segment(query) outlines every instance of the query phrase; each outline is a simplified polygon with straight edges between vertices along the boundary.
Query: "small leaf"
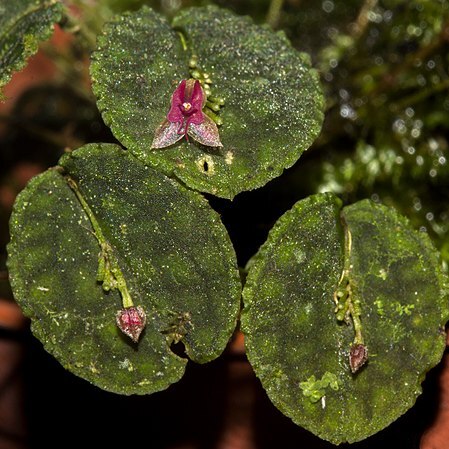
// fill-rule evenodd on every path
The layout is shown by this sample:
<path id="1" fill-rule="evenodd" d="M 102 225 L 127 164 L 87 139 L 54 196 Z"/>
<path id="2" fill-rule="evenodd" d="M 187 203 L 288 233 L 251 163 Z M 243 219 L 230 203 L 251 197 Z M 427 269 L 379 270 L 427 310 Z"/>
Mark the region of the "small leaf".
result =
<path id="1" fill-rule="evenodd" d="M 241 284 L 231 243 L 219 218 L 202 196 L 183 187 L 144 165 L 116 145 L 88 145 L 62 157 L 59 169 L 52 169 L 33 179 L 17 200 L 11 220 L 11 242 L 8 248 L 8 267 L 15 298 L 32 321 L 32 330 L 48 350 L 70 371 L 107 390 L 125 394 L 146 394 L 163 389 L 182 378 L 186 361 L 174 354 L 170 348 L 172 342 L 182 342 L 187 356 L 200 364 L 212 360 L 223 351 L 235 327 L 240 304 Z M 77 192 L 69 180 L 76 180 Z"/>
<path id="2" fill-rule="evenodd" d="M 334 444 L 359 441 L 381 430 L 408 410 L 421 392 L 420 385 L 427 371 L 440 361 L 445 345 L 444 325 L 449 315 L 446 293 L 447 279 L 441 271 L 438 256 L 427 235 L 413 230 L 405 219 L 389 208 L 365 200 L 342 209 L 340 200 L 330 194 L 319 194 L 299 202 L 279 220 L 270 233 L 268 239 L 252 262 L 243 294 L 244 300 L 242 323 L 249 360 L 273 403 L 296 423 Z M 343 299 L 348 307 L 346 319 L 340 315 L 335 299 L 343 284 L 345 293 L 337 297 L 338 306 Z"/>
<path id="3" fill-rule="evenodd" d="M 0 0 L 0 92 L 3 87 L 10 79 L 14 71 L 22 69 L 26 64 L 28 58 L 37 52 L 40 41 L 48 39 L 51 35 L 53 31 L 53 25 L 60 20 L 62 12 L 62 6 L 60 2 L 55 0 Z"/>
<path id="4" fill-rule="evenodd" d="M 281 174 L 284 169 L 293 165 L 319 134 L 323 118 L 323 98 L 317 74 L 310 66 L 309 57 L 294 50 L 285 37 L 267 28 L 253 24 L 249 19 L 215 7 L 185 9 L 180 12 L 171 25 L 163 18 L 148 8 L 120 17 L 106 26 L 104 34 L 99 37 L 97 50 L 93 55 L 91 70 L 94 91 L 105 121 L 122 144 L 145 163 L 181 180 L 191 188 L 230 199 L 240 192 L 262 186 L 271 179 Z M 177 139 L 168 123 L 156 131 L 166 117 L 172 103 L 172 95 L 181 80 L 194 77 L 200 80 L 207 96 L 205 111 L 212 119 L 206 129 L 190 127 L 192 139 Z M 210 134 L 214 123 L 221 123 L 217 130 L 223 147 L 214 148 L 204 136 Z M 163 134 L 160 140 L 170 146 L 159 151 L 151 148 L 155 132 Z M 205 170 L 201 162 L 206 158 L 209 162 Z M 218 143 L 214 129 L 212 142 Z"/>

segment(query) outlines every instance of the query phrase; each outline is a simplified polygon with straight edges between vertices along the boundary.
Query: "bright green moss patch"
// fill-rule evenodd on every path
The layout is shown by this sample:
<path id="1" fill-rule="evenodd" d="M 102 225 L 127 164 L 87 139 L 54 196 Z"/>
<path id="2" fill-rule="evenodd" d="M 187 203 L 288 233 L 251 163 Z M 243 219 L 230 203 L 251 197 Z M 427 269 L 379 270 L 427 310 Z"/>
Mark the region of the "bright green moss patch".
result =
<path id="1" fill-rule="evenodd" d="M 314 403 L 324 398 L 326 394 L 326 389 L 329 387 L 334 390 L 339 390 L 338 379 L 335 374 L 331 373 L 327 371 L 320 379 L 316 379 L 314 374 L 306 381 L 299 383 L 299 386 L 303 392 L 303 395 L 309 399 L 313 403 Z"/>

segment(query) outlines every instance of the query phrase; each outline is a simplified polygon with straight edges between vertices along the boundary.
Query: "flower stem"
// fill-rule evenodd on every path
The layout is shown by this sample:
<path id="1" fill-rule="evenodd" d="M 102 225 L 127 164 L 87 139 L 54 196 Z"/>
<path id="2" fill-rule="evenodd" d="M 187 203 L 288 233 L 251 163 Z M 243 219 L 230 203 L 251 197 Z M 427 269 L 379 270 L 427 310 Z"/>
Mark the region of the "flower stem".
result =
<path id="1" fill-rule="evenodd" d="M 343 321 L 348 324 L 352 323 L 354 331 L 354 339 L 351 346 L 350 359 L 350 364 L 351 370 L 354 374 L 367 360 L 369 354 L 364 344 L 363 330 L 361 318 L 361 309 L 360 300 L 354 297 L 354 283 L 351 277 L 352 266 L 351 262 L 352 242 L 352 235 L 346 222 L 342 219 L 344 234 L 344 265 L 342 273 L 333 297 L 336 305 L 335 310 L 336 317 L 338 321 Z"/>
<path id="2" fill-rule="evenodd" d="M 93 233 L 100 247 L 100 252 L 98 262 L 97 281 L 102 283 L 103 289 L 106 291 L 118 289 L 121 295 L 123 307 L 126 308 L 133 307 L 134 305 L 123 274 L 120 268 L 116 257 L 113 252 L 113 248 L 106 239 L 96 218 L 93 212 L 81 193 L 76 182 L 70 177 L 66 176 L 67 183 L 73 191 L 85 212 L 88 217 L 93 229 Z"/>
<path id="3" fill-rule="evenodd" d="M 278 24 L 279 24 L 281 12 L 283 5 L 284 0 L 271 0 L 269 8 L 266 19 L 266 21 L 273 29 L 277 28 Z"/>

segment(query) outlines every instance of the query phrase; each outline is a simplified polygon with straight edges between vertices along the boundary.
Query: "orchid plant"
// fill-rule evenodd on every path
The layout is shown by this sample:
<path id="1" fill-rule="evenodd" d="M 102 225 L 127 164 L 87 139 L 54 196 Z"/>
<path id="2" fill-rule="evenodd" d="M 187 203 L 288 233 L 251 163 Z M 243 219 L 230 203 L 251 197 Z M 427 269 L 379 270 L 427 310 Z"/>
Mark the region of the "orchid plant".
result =
<path id="1" fill-rule="evenodd" d="M 446 294 L 449 279 L 427 234 L 415 231 L 408 221 L 396 211 L 371 199 L 345 205 L 333 183 L 316 185 L 310 196 L 298 195 L 298 186 L 306 177 L 318 178 L 301 156 L 320 136 L 325 110 L 331 115 L 340 100 L 339 113 L 348 115 L 349 123 L 330 120 L 327 126 L 337 124 L 341 132 L 357 128 L 356 104 L 361 115 L 371 96 L 349 105 L 349 88 L 338 89 L 338 100 L 325 102 L 322 81 L 328 93 L 342 54 L 352 55 L 357 49 L 350 43 L 370 25 L 392 17 L 391 11 L 377 12 L 377 2 L 365 2 L 372 13 L 362 10 L 353 34 L 329 47 L 331 61 L 321 80 L 308 55 L 296 49 L 284 34 L 215 6 L 182 9 L 170 20 L 148 7 L 111 17 L 98 35 L 89 61 L 94 99 L 114 143 L 88 143 L 66 150 L 54 167 L 34 178 L 17 198 L 10 224 L 11 241 L 8 247 L 9 280 L 16 299 L 31 320 L 32 332 L 64 367 L 102 389 L 121 394 L 150 394 L 165 389 L 182 378 L 187 362 L 205 363 L 220 357 L 239 324 L 244 335 L 248 359 L 272 402 L 298 425 L 335 444 L 360 441 L 386 427 L 409 409 L 418 395 L 424 374 L 440 360 L 445 347 L 444 325 L 449 316 Z M 64 3 L 56 0 L 18 0 L 13 9 L 1 9 L 5 0 L 0 0 L 0 24 L 16 29 L 18 36 L 13 45 L 7 40 L 0 49 L 7 66 L 2 82 L 21 66 L 38 39 L 48 37 L 55 21 L 69 29 L 74 17 Z M 266 218 L 263 236 L 248 257 L 243 257 L 223 213 L 248 197 L 248 204 L 287 177 L 294 173 L 292 201 L 274 217 Z M 386 74 L 378 89 L 384 89 L 401 71 Z M 408 100 L 417 102 L 428 92 L 420 90 Z M 414 58 L 404 63 L 405 68 L 416 67 Z M 355 79 L 372 79 L 362 70 Z M 385 60 L 380 57 L 376 70 L 381 71 Z M 371 154 L 365 144 L 361 160 Z M 334 2 L 323 2 L 322 9 L 330 9 Z M 410 105 L 403 114 L 413 117 Z M 401 110 L 400 99 L 392 107 Z M 182 345 L 183 358 L 175 349 Z"/>

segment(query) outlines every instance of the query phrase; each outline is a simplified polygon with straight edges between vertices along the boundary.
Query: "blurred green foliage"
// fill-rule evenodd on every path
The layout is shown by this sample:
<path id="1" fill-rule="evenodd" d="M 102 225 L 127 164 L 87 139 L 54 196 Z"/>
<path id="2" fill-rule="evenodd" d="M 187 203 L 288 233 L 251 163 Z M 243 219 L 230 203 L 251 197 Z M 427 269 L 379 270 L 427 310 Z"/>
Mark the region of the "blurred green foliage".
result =
<path id="1" fill-rule="evenodd" d="M 447 127 L 449 123 L 449 80 L 448 65 L 449 21 L 449 4 L 446 0 L 422 1 L 395 1 L 364 2 L 370 6 L 346 34 L 340 33 L 334 38 L 332 43 L 321 50 L 318 59 L 328 97 L 328 111 L 326 125 L 317 149 L 323 155 L 317 163 L 316 190 L 331 191 L 341 194 L 348 203 L 366 197 L 392 205 L 408 216 L 416 227 L 427 229 L 439 247 L 443 249 L 443 257 L 448 260 L 448 179 L 448 154 Z"/>

